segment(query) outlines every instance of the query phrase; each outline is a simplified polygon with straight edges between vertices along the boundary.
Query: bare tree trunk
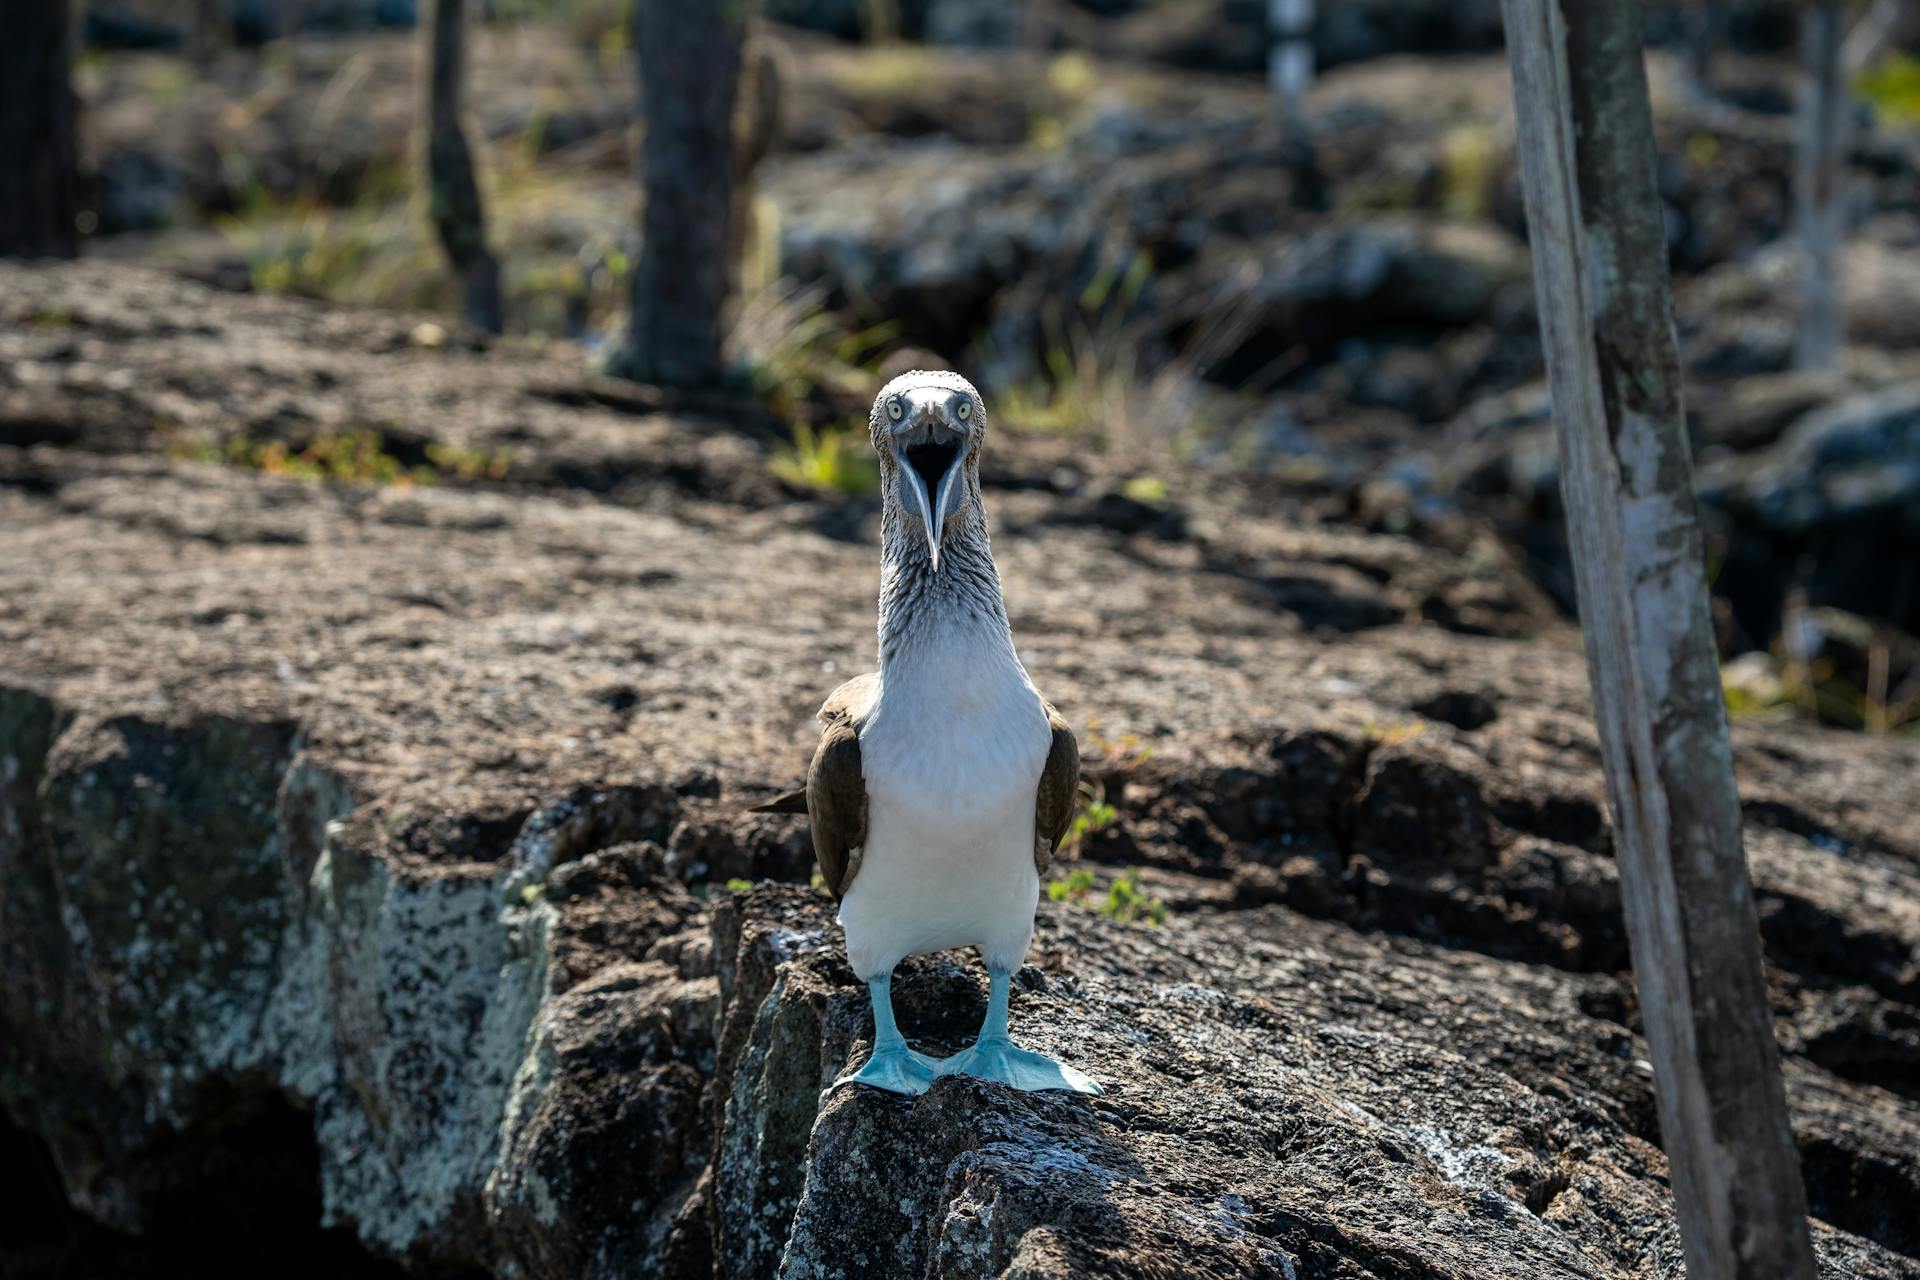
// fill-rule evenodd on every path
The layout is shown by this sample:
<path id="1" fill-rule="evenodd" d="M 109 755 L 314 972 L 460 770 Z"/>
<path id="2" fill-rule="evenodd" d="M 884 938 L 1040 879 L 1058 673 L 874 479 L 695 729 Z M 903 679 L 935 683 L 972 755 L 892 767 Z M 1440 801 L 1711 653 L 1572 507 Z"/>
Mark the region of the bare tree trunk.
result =
<path id="1" fill-rule="evenodd" d="M 1293 203 L 1300 208 L 1321 209 L 1326 206 L 1326 184 L 1317 162 L 1317 156 L 1306 114 L 1306 97 L 1314 76 L 1315 58 L 1312 37 L 1315 12 L 1314 0 L 1267 0 L 1268 67 L 1269 87 L 1274 96 L 1281 133 L 1282 154 L 1293 181 Z"/>
<path id="2" fill-rule="evenodd" d="M 1278 101 L 1284 127 L 1291 131 L 1302 127 L 1306 94 L 1314 74 L 1313 30 L 1314 0 L 1267 0 L 1269 51 L 1268 68 L 1270 88 Z"/>
<path id="3" fill-rule="evenodd" d="M 1850 77 L 1866 69 L 1896 43 L 1910 38 L 1920 23 L 1920 14 L 1911 5 L 1911 0 L 1877 0 L 1844 39 L 1842 51 L 1843 72 Z"/>
<path id="4" fill-rule="evenodd" d="M 72 87 L 73 31 L 66 0 L 0 0 L 0 23 L 7 37 L 0 45 L 0 257 L 74 257 L 77 252 L 77 183 L 76 102 Z"/>
<path id="5" fill-rule="evenodd" d="M 729 242 L 729 290 L 736 291 L 769 283 L 778 268 L 777 219 L 769 207 L 758 207 L 753 195 L 753 174 L 778 140 L 781 122 L 783 93 L 781 66 L 770 45 L 764 39 L 750 39 L 743 54 L 743 70 L 734 113 L 732 195 Z"/>
<path id="6" fill-rule="evenodd" d="M 1713 60 L 1723 37 L 1726 17 L 1724 0 L 1697 0 L 1696 6 L 1690 17 L 1687 43 L 1691 76 L 1697 88 L 1704 91 L 1711 89 Z"/>
<path id="7" fill-rule="evenodd" d="M 226 0 L 194 0 L 193 15 L 193 28 L 190 39 L 190 56 L 195 65 L 203 70 L 211 66 L 221 50 L 230 40 L 226 10 Z"/>
<path id="8" fill-rule="evenodd" d="M 1802 255 L 1802 298 L 1795 349 L 1795 366 L 1806 369 L 1831 369 L 1837 362 L 1844 332 L 1838 275 L 1845 209 L 1844 163 L 1847 144 L 1849 103 L 1842 61 L 1845 0 L 1818 0 L 1803 13 L 1801 30 L 1803 77 L 1796 197 L 1796 215 Z"/>
<path id="9" fill-rule="evenodd" d="M 465 0 L 431 0 L 430 17 L 420 28 L 427 68 L 424 107 L 429 215 L 437 235 L 462 286 L 464 320 L 489 332 L 500 333 L 502 322 L 498 264 L 486 243 L 485 210 L 462 117 L 467 34 Z"/>
<path id="10" fill-rule="evenodd" d="M 1689 1280 L 1814 1280 L 1806 1201 L 1785 1102 L 1741 828 L 1693 491 L 1637 4 L 1566 0 L 1503 0 L 1529 231 L 1581 617 L 1633 961 Z"/>
<path id="11" fill-rule="evenodd" d="M 631 312 L 624 340 L 608 359 L 608 372 L 646 382 L 687 385 L 713 382 L 722 372 L 722 342 L 731 264 L 735 162 L 732 128 L 746 24 L 747 0 L 636 0 L 633 25 L 638 57 L 645 133 L 641 163 L 645 201 L 642 244 L 631 282 Z"/>

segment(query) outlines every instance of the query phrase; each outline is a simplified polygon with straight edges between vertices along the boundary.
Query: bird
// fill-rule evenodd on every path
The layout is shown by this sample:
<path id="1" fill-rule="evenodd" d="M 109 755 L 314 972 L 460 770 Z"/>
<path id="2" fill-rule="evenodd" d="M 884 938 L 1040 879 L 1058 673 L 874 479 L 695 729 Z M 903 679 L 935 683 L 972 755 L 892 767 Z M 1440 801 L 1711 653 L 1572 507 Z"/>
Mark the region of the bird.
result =
<path id="1" fill-rule="evenodd" d="M 867 1062 L 834 1084 L 860 1083 L 903 1094 L 920 1094 L 942 1075 L 969 1075 L 1031 1090 L 1101 1091 L 1086 1073 L 1012 1043 L 1008 1028 L 1010 982 L 1030 947 L 1041 882 L 1072 821 L 1079 779 L 1078 746 L 1071 727 L 1038 691 L 1017 655 L 989 539 L 979 471 L 987 424 L 985 404 L 973 384 L 957 373 L 922 369 L 900 374 L 881 388 L 868 421 L 882 474 L 882 570 L 878 609 L 880 670 L 856 676 L 831 692 L 817 715 L 823 729 L 803 788 L 756 807 L 761 812 L 806 812 L 822 879 L 838 902 L 850 966 L 868 988 L 876 1032 Z M 989 973 L 988 1011 L 972 1046 L 940 1061 L 911 1050 L 894 1020 L 890 986 L 893 970 L 906 956 L 977 946 Z"/>

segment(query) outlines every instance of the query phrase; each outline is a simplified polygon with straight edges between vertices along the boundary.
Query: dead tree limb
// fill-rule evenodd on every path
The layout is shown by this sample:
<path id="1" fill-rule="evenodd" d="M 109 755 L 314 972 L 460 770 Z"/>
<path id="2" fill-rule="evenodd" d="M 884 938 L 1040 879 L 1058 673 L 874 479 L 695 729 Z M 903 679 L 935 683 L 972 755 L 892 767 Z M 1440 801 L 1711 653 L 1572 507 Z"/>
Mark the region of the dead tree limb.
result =
<path id="1" fill-rule="evenodd" d="M 1845 0 L 1818 0 L 1802 14 L 1801 36 L 1803 65 L 1796 181 L 1796 218 L 1801 255 L 1801 295 L 1795 346 L 1795 366 L 1808 369 L 1830 369 L 1838 362 L 1843 334 L 1839 255 L 1845 220 L 1845 153 L 1847 148 L 1849 103 L 1843 63 Z"/>
<path id="2" fill-rule="evenodd" d="M 6 42 L 0 49 L 0 257 L 74 257 L 78 249 L 76 218 L 78 214 L 76 104 L 71 79 L 74 38 L 67 0 L 36 0 L 4 6 Z"/>
<path id="3" fill-rule="evenodd" d="M 644 137 L 641 167 L 645 201 L 641 248 L 631 281 L 631 311 L 624 340 L 608 360 L 608 371 L 640 381 L 684 385 L 712 382 L 720 376 L 731 263 L 735 164 L 732 125 L 745 36 L 747 0 L 636 0 L 633 19 L 640 74 Z"/>
<path id="4" fill-rule="evenodd" d="M 1803 1186 L 1787 1118 L 1747 869 L 1696 521 L 1642 50 L 1639 5 L 1566 0 L 1504 0 L 1531 245 L 1581 615 L 1637 984 L 1653 1065 L 1662 1128 L 1690 1280 L 1813 1280 Z"/>
<path id="5" fill-rule="evenodd" d="M 466 0 L 431 0 L 428 19 L 421 29 L 425 62 L 423 114 L 429 219 L 461 285 L 463 319 L 488 332 L 500 332 L 503 320 L 498 263 L 487 244 L 485 208 L 463 119 L 467 37 Z"/>

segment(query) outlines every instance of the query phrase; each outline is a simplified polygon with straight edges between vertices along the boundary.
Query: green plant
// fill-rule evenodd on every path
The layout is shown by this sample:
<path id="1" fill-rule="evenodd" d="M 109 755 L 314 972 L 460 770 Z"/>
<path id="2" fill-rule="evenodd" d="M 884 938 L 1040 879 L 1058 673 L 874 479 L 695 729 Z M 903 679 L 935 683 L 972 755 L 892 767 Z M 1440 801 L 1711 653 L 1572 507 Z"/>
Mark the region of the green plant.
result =
<path id="1" fill-rule="evenodd" d="M 181 460 L 223 464 L 307 481 L 404 487 L 433 484 L 444 478 L 465 481 L 504 478 L 512 455 L 439 444 L 428 445 L 427 454 L 433 465 L 410 465 L 387 449 L 382 435 L 373 429 L 357 428 L 323 430 L 298 449 L 281 440 L 258 441 L 243 432 L 218 442 L 199 435 L 176 441 L 168 447 L 168 455 Z"/>
<path id="2" fill-rule="evenodd" d="M 1100 719 L 1094 718 L 1087 721 L 1084 735 L 1086 743 L 1105 757 L 1109 768 L 1128 774 L 1152 757 L 1154 749 L 1135 732 L 1125 732 L 1117 737 L 1109 737 L 1103 732 Z"/>
<path id="3" fill-rule="evenodd" d="M 630 5 L 626 0 L 494 0 L 487 8 L 488 19 L 499 24 L 536 23 L 557 25 L 583 46 L 616 53 L 629 46 L 627 23 Z"/>
<path id="4" fill-rule="evenodd" d="M 1920 124 L 1920 56 L 1908 53 L 1896 52 L 1884 58 L 1858 77 L 1855 86 L 1859 93 L 1870 101 L 1884 121 L 1889 125 L 1906 126 Z"/>
<path id="5" fill-rule="evenodd" d="M 1767 654 L 1756 652 L 1722 663 L 1720 669 L 1723 698 L 1729 716 L 1738 719 L 1777 718 L 1792 716 L 1797 701 L 1776 669 L 1773 659 Z"/>
<path id="6" fill-rule="evenodd" d="M 358 305 L 375 305 L 396 309 L 454 311 L 455 289 L 441 256 L 422 223 L 401 200 L 380 207 L 333 210 L 309 201 L 282 202 L 259 190 L 243 196 L 243 214 L 218 221 L 223 235 L 247 264 L 254 287 L 263 292 L 286 293 Z"/>
<path id="7" fill-rule="evenodd" d="M 1425 721 L 1414 721 L 1382 723 L 1369 721 L 1363 725 L 1363 733 L 1374 745 L 1389 746 L 1418 737 L 1427 727 Z"/>
<path id="8" fill-rule="evenodd" d="M 856 329 L 848 318 L 824 307 L 820 288 L 802 288 L 787 281 L 779 281 L 744 298 L 728 342 L 731 357 L 746 369 L 759 399 L 781 418 L 815 424 L 823 417 L 839 416 L 826 406 L 870 399 L 881 352 L 899 335 L 899 323 L 891 321 Z"/>
<path id="9" fill-rule="evenodd" d="M 894 98 L 910 94 L 932 82 L 944 68 L 945 61 L 941 52 L 919 44 L 900 42 L 867 47 L 850 56 L 833 60 L 829 78 L 836 90 L 853 98 Z"/>
<path id="10" fill-rule="evenodd" d="M 465 481 L 485 479 L 497 480 L 505 478 L 511 466 L 512 450 L 489 451 L 472 449 L 443 442 L 432 442 L 425 447 L 428 458 L 441 473 Z"/>
<path id="11" fill-rule="evenodd" d="M 1073 856 L 1090 835 L 1105 829 L 1117 820 L 1118 810 L 1106 800 L 1104 784 L 1082 781 L 1079 787 L 1080 805 L 1060 846 L 1064 856 Z"/>
<path id="12" fill-rule="evenodd" d="M 1154 925 L 1163 924 L 1167 916 L 1165 903 L 1141 889 L 1136 871 L 1130 868 L 1110 884 L 1106 902 L 1098 909 L 1101 915 L 1121 923 L 1141 922 Z"/>
<path id="13" fill-rule="evenodd" d="M 858 497 L 875 492 L 879 481 L 878 462 L 869 444 L 865 425 L 852 422 L 842 426 L 815 429 L 803 421 L 795 423 L 793 445 L 780 447 L 769 464 L 777 477 L 791 485 L 820 492 Z"/>
<path id="14" fill-rule="evenodd" d="M 728 879 L 725 883 L 725 888 L 733 892 L 743 893 L 753 891 L 754 885 L 751 880 L 736 877 Z"/>
<path id="15" fill-rule="evenodd" d="M 1051 881 L 1046 890 L 1051 901 L 1081 904 L 1087 899 L 1095 885 L 1095 879 L 1091 871 L 1077 868 L 1062 878 Z"/>
<path id="16" fill-rule="evenodd" d="M 1796 592 L 1786 602 L 1781 631 L 1769 653 L 1748 653 L 1721 665 L 1722 687 L 1729 715 L 1742 718 L 1796 716 L 1817 722 L 1877 734 L 1920 732 L 1920 640 L 1860 616 L 1825 607 L 1809 607 L 1804 595 Z"/>
<path id="17" fill-rule="evenodd" d="M 1153 263 L 1143 251 L 1107 255 L 1077 297 L 1041 313 L 1041 356 L 1031 373 L 994 388 L 995 418 L 1017 434 L 1085 436 L 1097 443 L 1157 453 L 1226 434 L 1231 422 L 1244 415 L 1261 383 L 1256 377 L 1248 394 L 1222 392 L 1204 381 L 1203 372 L 1240 346 L 1256 319 L 1247 307 L 1222 308 L 1211 293 L 1160 299 L 1151 317 L 1137 316 L 1139 300 L 1153 281 Z M 981 342 L 980 363 L 990 368 L 1007 364 L 989 341 Z M 1176 350 L 1168 335 L 1174 331 L 1186 334 Z"/>
<path id="18" fill-rule="evenodd" d="M 1449 129 L 1442 139 L 1442 176 L 1441 205 L 1444 212 L 1454 217 L 1483 218 L 1491 211 L 1497 177 L 1497 133 L 1491 126 L 1480 124 L 1462 124 Z"/>
<path id="19" fill-rule="evenodd" d="M 1105 898 L 1096 904 L 1092 898 L 1098 882 L 1090 870 L 1077 868 L 1063 877 L 1051 881 L 1047 887 L 1048 900 L 1094 910 L 1102 916 L 1120 923 L 1138 922 L 1154 925 L 1164 923 L 1169 911 L 1164 902 L 1141 888 L 1136 870 L 1129 868 L 1110 882 Z"/>

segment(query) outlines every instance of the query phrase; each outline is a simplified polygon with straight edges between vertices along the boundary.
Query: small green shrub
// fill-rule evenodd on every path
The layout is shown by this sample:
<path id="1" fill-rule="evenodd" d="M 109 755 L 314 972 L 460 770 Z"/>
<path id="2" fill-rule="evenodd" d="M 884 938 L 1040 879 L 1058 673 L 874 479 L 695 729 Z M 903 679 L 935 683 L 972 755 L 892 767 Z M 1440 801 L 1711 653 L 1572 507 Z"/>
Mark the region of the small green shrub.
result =
<path id="1" fill-rule="evenodd" d="M 1884 122 L 1896 126 L 1909 126 L 1920 124 L 1920 56 L 1908 53 L 1894 53 L 1883 59 L 1858 77 L 1855 89 L 1871 102 Z"/>
<path id="2" fill-rule="evenodd" d="M 322 431 L 298 450 L 281 440 L 258 441 L 243 432 L 217 442 L 199 436 L 172 444 L 168 449 L 169 456 L 181 460 L 223 464 L 307 481 L 404 487 L 432 485 L 445 478 L 467 482 L 505 477 L 512 455 L 436 443 L 426 448 L 433 465 L 409 465 L 387 449 L 381 433 L 367 428 Z"/>
<path id="3" fill-rule="evenodd" d="M 848 401 L 869 401 L 875 388 L 875 373 L 884 350 L 900 333 L 900 324 L 892 320 L 857 329 L 850 318 L 823 307 L 819 288 L 798 288 L 789 281 L 780 281 L 745 296 L 728 341 L 729 355 L 746 369 L 758 398 L 782 419 L 814 423 L 843 411 Z"/>
<path id="4" fill-rule="evenodd" d="M 1117 809 L 1106 800 L 1104 784 L 1082 781 L 1079 788 L 1081 803 L 1060 846 L 1063 856 L 1070 857 L 1075 855 L 1088 836 L 1106 828 L 1118 819 Z"/>
<path id="5" fill-rule="evenodd" d="M 1167 917 L 1167 909 L 1164 902 L 1140 889 L 1136 870 L 1130 868 L 1111 883 L 1106 901 L 1098 910 L 1103 916 L 1121 923 L 1140 922 L 1153 925 L 1163 924 Z"/>
<path id="6" fill-rule="evenodd" d="M 1046 889 L 1050 901 L 1094 910 L 1102 916 L 1120 923 L 1163 924 L 1168 916 L 1168 910 L 1163 901 L 1141 889 L 1136 869 L 1129 868 L 1111 882 L 1105 898 L 1096 904 L 1093 897 L 1097 882 L 1092 872 L 1083 868 L 1076 868 L 1063 877 L 1051 881 Z"/>
<path id="7" fill-rule="evenodd" d="M 1081 904 L 1088 898 L 1096 882 L 1091 871 L 1078 867 L 1064 877 L 1050 882 L 1047 888 L 1048 896 L 1051 901 Z"/>
<path id="8" fill-rule="evenodd" d="M 511 450 L 490 451 L 472 449 L 444 442 L 433 442 L 426 446 L 427 456 L 441 474 L 464 481 L 499 480 L 507 477 L 513 457 Z"/>
<path id="9" fill-rule="evenodd" d="M 878 460 L 871 449 L 865 424 L 848 424 L 816 430 L 803 420 L 795 424 L 793 445 L 780 448 L 769 463 L 775 475 L 786 483 L 818 492 L 857 497 L 876 492 L 879 481 Z"/>

